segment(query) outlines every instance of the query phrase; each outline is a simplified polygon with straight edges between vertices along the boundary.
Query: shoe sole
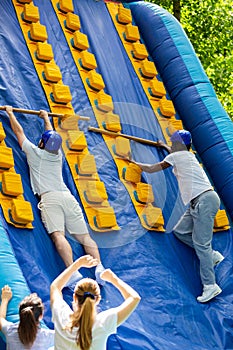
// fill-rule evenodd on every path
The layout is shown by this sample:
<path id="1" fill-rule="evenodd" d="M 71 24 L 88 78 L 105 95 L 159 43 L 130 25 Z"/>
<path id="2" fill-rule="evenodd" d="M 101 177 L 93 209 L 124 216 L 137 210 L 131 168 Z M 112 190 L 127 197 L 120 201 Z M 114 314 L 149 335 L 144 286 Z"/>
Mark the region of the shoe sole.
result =
<path id="1" fill-rule="evenodd" d="M 214 262 L 214 267 L 221 263 L 224 259 L 223 257 L 222 259 L 218 259 L 220 260 Z"/>
<path id="2" fill-rule="evenodd" d="M 203 301 L 202 301 L 197 298 L 197 301 L 201 303 L 205 303 L 211 300 L 222 292 L 222 290 L 219 290 L 215 292 L 214 295 Z"/>

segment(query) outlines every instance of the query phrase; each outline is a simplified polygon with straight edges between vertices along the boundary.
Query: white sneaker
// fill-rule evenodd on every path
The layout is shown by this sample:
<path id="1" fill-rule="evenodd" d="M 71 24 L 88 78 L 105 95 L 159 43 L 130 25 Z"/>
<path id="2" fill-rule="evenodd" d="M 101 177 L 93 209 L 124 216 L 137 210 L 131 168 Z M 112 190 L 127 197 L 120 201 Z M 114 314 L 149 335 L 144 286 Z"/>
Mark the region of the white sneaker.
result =
<path id="1" fill-rule="evenodd" d="M 201 303 L 204 303 L 209 301 L 218 295 L 222 292 L 221 288 L 215 283 L 215 284 L 204 285 L 203 291 L 202 295 L 197 297 L 197 301 Z"/>
<path id="2" fill-rule="evenodd" d="M 213 250 L 212 255 L 213 261 L 213 265 L 215 266 L 217 265 L 224 260 L 224 256 L 218 251 Z"/>
<path id="3" fill-rule="evenodd" d="M 69 280 L 67 282 L 65 286 L 68 287 L 72 288 L 73 287 L 75 286 L 77 282 L 83 278 L 83 277 L 80 272 L 76 271 L 75 271 L 71 276 Z"/>

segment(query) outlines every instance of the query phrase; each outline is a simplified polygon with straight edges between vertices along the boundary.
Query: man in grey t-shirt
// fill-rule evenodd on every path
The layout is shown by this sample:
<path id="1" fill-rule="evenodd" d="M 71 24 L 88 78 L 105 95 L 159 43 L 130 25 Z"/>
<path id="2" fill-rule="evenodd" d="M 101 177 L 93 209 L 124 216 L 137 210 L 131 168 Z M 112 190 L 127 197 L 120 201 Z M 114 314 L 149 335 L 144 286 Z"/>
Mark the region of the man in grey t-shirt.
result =
<path id="1" fill-rule="evenodd" d="M 71 247 L 65 236 L 65 229 L 78 241 L 83 245 L 86 253 L 91 255 L 99 261 L 95 271 L 97 283 L 103 284 L 99 276 L 104 269 L 103 265 L 101 264 L 99 252 L 98 248 L 95 242 L 90 236 L 79 204 L 75 198 L 64 183 L 62 175 L 62 153 L 60 149 L 62 141 L 61 137 L 53 128 L 46 111 L 41 111 L 39 116 L 44 120 L 44 125 L 45 131 L 42 135 L 40 142 L 37 146 L 30 142 L 27 138 L 22 127 L 17 120 L 14 114 L 12 106 L 6 106 L 6 111 L 9 117 L 12 129 L 18 140 L 20 146 L 26 155 L 30 173 L 31 186 L 34 193 L 40 197 L 39 209 L 41 210 L 41 214 L 42 220 L 54 244 L 66 267 L 70 266 L 73 262 L 73 255 Z M 78 279 L 78 273 L 73 276 L 72 281 Z"/>
<path id="2" fill-rule="evenodd" d="M 207 176 L 199 164 L 194 154 L 189 151 L 191 147 L 191 134 L 185 130 L 179 130 L 172 134 L 170 139 L 172 143 L 171 148 L 159 140 L 159 145 L 165 148 L 169 153 L 162 161 L 154 164 L 145 164 L 134 162 L 144 171 L 150 173 L 161 171 L 166 169 L 171 166 L 173 167 L 173 172 L 177 179 L 180 192 L 183 201 L 185 205 L 189 205 L 186 211 L 174 229 L 174 233 L 177 238 L 194 249 L 200 261 L 200 275 L 203 286 L 203 291 L 202 295 L 197 297 L 198 302 L 204 303 L 209 301 L 222 292 L 221 288 L 217 285 L 215 276 L 214 267 L 225 258 L 221 254 L 221 253 L 212 249 L 212 243 L 214 219 L 220 204 L 220 200 L 217 194 L 212 188 L 211 184 Z"/>

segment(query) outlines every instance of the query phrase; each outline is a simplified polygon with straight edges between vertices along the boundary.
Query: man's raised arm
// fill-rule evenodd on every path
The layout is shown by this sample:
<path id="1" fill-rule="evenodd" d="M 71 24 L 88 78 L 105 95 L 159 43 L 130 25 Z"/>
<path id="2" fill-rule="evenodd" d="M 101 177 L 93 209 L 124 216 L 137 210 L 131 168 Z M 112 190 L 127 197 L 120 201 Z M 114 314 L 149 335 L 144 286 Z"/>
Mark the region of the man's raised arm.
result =
<path id="1" fill-rule="evenodd" d="M 26 138 L 24 131 L 22 127 L 16 118 L 13 112 L 13 110 L 12 106 L 4 106 L 6 107 L 6 111 L 9 117 L 10 122 L 11 126 L 12 129 L 17 138 L 19 144 L 22 149 L 22 147 L 23 142 Z"/>

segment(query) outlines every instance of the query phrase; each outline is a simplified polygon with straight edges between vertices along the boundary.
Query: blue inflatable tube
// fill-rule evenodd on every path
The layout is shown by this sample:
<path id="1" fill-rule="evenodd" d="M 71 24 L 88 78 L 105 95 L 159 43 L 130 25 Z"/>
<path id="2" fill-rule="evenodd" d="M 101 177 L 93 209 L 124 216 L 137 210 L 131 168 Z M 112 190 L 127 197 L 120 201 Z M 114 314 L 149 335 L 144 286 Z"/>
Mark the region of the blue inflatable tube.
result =
<path id="1" fill-rule="evenodd" d="M 191 132 L 194 145 L 231 219 L 233 219 L 233 202 L 231 196 L 233 192 L 233 123 L 221 105 L 209 80 L 190 42 L 178 21 L 170 14 L 167 11 L 156 5 L 140 1 L 127 4 L 131 10 L 136 24 L 139 28 L 141 35 L 156 66 L 185 128 Z"/>
<path id="2" fill-rule="evenodd" d="M 1 270 L 0 291 L 3 286 L 7 284 L 12 288 L 13 296 L 8 305 L 7 314 L 7 320 L 12 322 L 16 322 L 19 320 L 18 311 L 18 306 L 20 302 L 24 297 L 30 293 L 23 275 L 13 252 L 12 247 L 5 229 L 0 220 L 0 239 L 1 243 L 0 248 L 0 260 Z M 2 333 L 1 335 L 4 339 Z"/>

